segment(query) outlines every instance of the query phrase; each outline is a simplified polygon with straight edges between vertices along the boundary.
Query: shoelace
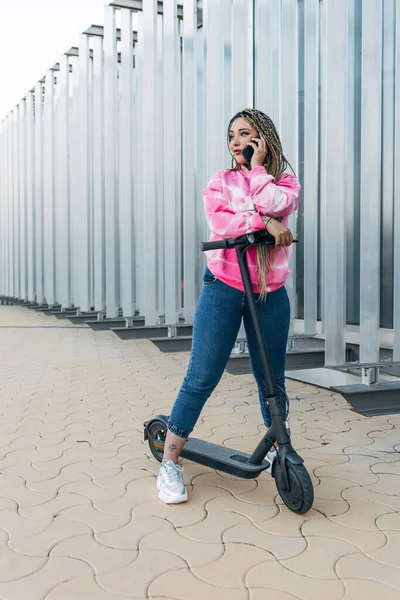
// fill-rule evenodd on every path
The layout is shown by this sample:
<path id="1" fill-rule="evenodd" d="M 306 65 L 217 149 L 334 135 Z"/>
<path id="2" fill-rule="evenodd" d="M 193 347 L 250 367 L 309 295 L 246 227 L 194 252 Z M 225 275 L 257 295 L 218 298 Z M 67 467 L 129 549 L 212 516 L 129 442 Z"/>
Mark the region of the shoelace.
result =
<path id="1" fill-rule="evenodd" d="M 180 474 L 183 472 L 183 468 L 179 465 L 172 462 L 173 461 L 169 461 L 165 463 L 164 462 L 163 466 L 165 473 L 169 483 L 176 482 L 181 482 Z"/>

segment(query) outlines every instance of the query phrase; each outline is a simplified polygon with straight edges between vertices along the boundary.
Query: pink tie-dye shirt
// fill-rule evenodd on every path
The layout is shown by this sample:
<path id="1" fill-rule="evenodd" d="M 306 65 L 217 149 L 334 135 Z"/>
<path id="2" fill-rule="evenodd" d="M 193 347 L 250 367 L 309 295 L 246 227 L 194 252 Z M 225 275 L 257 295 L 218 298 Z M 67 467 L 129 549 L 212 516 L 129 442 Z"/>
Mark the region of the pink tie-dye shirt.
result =
<path id="1" fill-rule="evenodd" d="M 209 239 L 211 241 L 229 237 L 236 238 L 250 232 L 265 229 L 261 216 L 282 217 L 282 223 L 287 226 L 287 217 L 298 208 L 301 188 L 297 177 L 291 174 L 284 173 L 276 184 L 274 177 L 268 174 L 264 167 L 258 166 L 247 172 L 243 170 L 219 170 L 211 179 L 204 192 L 205 211 L 211 235 Z M 244 291 L 236 255 L 235 249 L 211 250 L 206 253 L 208 267 L 217 279 L 237 289 Z M 289 266 L 290 248 L 278 247 L 271 252 L 271 263 L 267 276 L 267 287 L 269 292 L 275 291 L 284 285 L 290 273 Z M 247 250 L 247 259 L 254 291 L 258 293 L 257 278 L 256 247 Z"/>

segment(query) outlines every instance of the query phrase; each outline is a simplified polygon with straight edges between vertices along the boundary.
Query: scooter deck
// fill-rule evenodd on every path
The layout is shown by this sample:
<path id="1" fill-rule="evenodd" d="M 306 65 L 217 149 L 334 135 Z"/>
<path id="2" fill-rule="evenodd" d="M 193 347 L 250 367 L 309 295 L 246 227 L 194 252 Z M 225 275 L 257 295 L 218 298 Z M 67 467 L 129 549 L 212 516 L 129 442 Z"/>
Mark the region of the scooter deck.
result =
<path id="1" fill-rule="evenodd" d="M 270 465 L 269 461 L 263 460 L 261 464 L 252 464 L 248 462 L 250 455 L 240 451 L 203 440 L 195 438 L 189 438 L 184 447 L 181 453 L 182 458 L 186 458 L 192 461 L 235 476 L 246 479 L 254 479 L 263 471 L 267 469 Z"/>

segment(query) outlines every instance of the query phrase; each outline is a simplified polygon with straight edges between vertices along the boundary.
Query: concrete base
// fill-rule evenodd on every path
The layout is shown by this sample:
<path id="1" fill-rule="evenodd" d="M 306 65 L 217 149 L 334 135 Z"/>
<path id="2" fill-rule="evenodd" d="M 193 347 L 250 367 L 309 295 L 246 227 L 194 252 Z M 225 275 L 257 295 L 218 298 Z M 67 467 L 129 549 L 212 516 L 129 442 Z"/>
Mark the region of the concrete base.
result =
<path id="1" fill-rule="evenodd" d="M 305 370 L 288 371 L 286 375 L 288 379 L 293 379 L 335 391 L 341 394 L 356 412 L 365 416 L 371 416 L 391 414 L 396 414 L 400 413 L 400 378 L 381 373 L 379 383 L 369 386 L 360 383 L 360 376 L 353 373 L 338 371 L 331 369 L 321 368 Z"/>

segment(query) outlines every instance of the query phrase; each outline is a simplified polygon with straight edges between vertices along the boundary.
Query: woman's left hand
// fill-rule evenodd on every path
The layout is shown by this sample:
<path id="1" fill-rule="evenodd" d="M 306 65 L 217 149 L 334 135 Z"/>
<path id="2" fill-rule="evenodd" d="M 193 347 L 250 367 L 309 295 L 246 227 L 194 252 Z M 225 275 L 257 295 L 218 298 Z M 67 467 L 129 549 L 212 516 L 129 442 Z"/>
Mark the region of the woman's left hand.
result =
<path id="1" fill-rule="evenodd" d="M 247 143 L 249 146 L 253 147 L 254 153 L 251 159 L 251 167 L 254 168 L 258 166 L 263 166 L 267 155 L 267 146 L 265 140 L 261 137 L 259 138 L 252 138 L 252 142 Z"/>
<path id="2" fill-rule="evenodd" d="M 275 237 L 275 247 L 283 246 L 287 247 L 291 245 L 293 241 L 293 237 L 291 232 L 289 228 L 284 225 L 278 220 L 271 218 L 262 216 L 262 220 L 266 226 L 266 230 Z"/>

